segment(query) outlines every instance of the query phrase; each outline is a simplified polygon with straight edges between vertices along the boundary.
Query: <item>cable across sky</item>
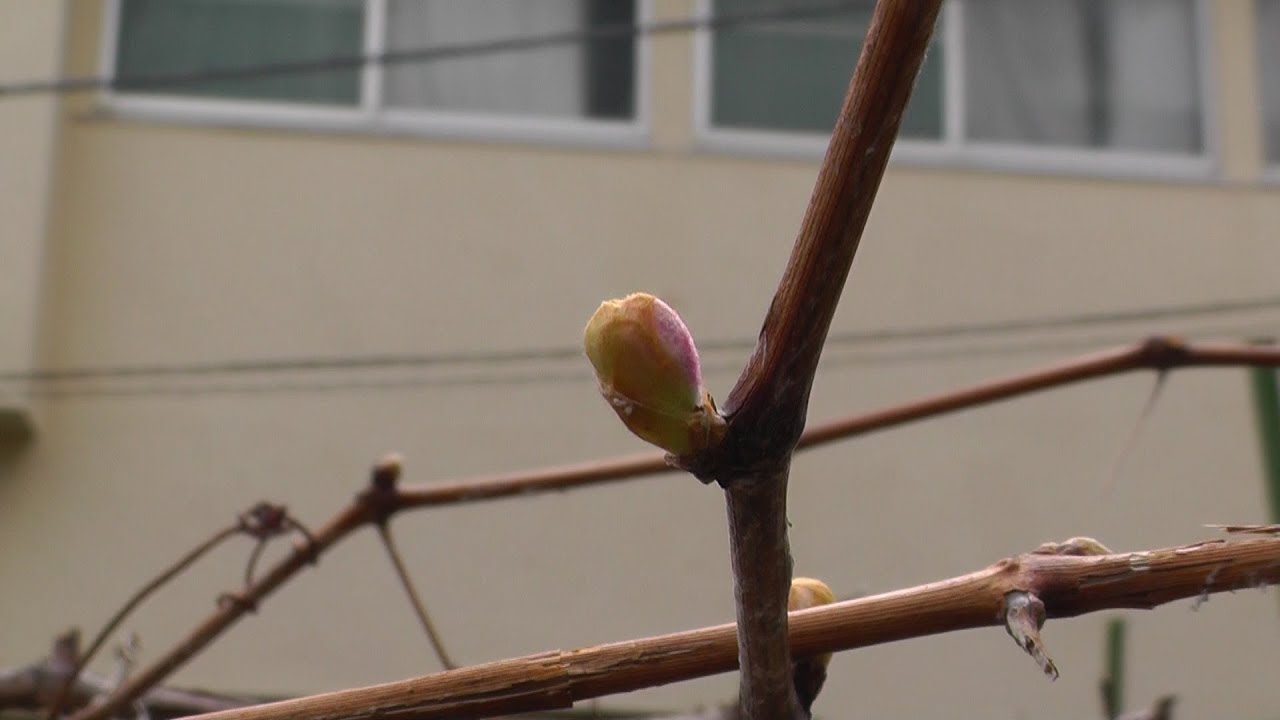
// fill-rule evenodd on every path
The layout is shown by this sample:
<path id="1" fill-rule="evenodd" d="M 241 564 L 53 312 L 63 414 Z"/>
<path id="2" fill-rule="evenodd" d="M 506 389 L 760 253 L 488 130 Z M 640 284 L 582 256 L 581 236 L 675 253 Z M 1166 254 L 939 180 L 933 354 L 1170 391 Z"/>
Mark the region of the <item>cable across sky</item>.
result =
<path id="1" fill-rule="evenodd" d="M 165 364 L 145 363 L 2 371 L 0 383 L 51 383 L 93 380 L 125 380 L 204 377 L 334 371 L 380 371 L 404 369 L 512 366 L 579 359 L 583 355 L 580 345 L 571 345 L 492 351 L 426 353 L 391 353 L 265 358 Z M 927 325 L 832 333 L 826 345 L 833 350 L 915 341 L 951 340 L 965 338 L 1002 337 L 1031 333 L 1112 326 L 1164 320 L 1203 318 L 1280 309 L 1280 294 L 1188 304 L 1153 306 L 1116 311 L 1023 317 L 1000 321 Z M 755 337 L 698 342 L 703 354 L 730 351 L 748 352 L 755 345 Z"/>
<path id="2" fill-rule="evenodd" d="M 309 394 L 340 392 L 374 392 L 409 389 L 440 388 L 466 388 L 563 383 L 592 384 L 592 374 L 584 362 L 579 365 L 534 370 L 491 368 L 457 374 L 442 374 L 421 370 L 408 374 L 370 376 L 359 371 L 319 378 L 295 377 L 236 380 L 182 377 L 156 381 L 139 378 L 109 379 L 104 384 L 44 384 L 21 391 L 24 396 L 52 399 L 162 397 Z M 821 364 L 824 373 L 852 368 L 926 363 L 935 364 L 972 359 L 1094 350 L 1135 342 L 1141 336 L 1115 331 L 1105 334 L 1038 340 L 996 340 L 951 347 L 862 352 L 846 355 L 837 352 L 824 355 Z M 1274 336 L 1276 324 L 1256 324 L 1199 326 L 1183 329 L 1191 337 L 1245 339 Z M 736 373 L 741 367 L 741 359 L 721 359 L 703 363 L 704 374 Z"/>
<path id="3" fill-rule="evenodd" d="M 205 69 L 197 71 L 119 76 L 86 76 L 19 82 L 0 85 L 0 100 L 23 95 L 82 92 L 123 88 L 132 90 L 190 86 L 207 83 L 310 74 L 363 68 L 367 66 L 421 63 L 622 38 L 668 34 L 706 29 L 723 29 L 755 23 L 815 18 L 839 14 L 866 5 L 858 0 L 844 0 L 832 3 L 794 6 L 776 9 L 662 21 L 641 24 L 629 23 L 603 25 L 588 29 L 524 35 L 479 41 L 442 44 L 355 55 L 339 55 L 293 61 Z"/>

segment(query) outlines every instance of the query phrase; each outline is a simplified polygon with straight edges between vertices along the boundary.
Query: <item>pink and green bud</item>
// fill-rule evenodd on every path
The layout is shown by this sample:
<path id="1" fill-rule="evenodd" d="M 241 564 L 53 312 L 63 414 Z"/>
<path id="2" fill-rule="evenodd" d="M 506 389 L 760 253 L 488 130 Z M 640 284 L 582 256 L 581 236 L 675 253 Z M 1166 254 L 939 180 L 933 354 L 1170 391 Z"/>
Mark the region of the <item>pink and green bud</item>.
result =
<path id="1" fill-rule="evenodd" d="M 723 436 L 724 424 L 703 384 L 698 354 L 690 332 L 676 312 L 660 299 L 644 293 L 635 293 L 624 298 L 603 303 L 590 320 L 584 332 L 585 352 L 594 367 L 602 394 L 629 429 L 639 437 L 675 455 L 685 455 L 710 447 Z"/>

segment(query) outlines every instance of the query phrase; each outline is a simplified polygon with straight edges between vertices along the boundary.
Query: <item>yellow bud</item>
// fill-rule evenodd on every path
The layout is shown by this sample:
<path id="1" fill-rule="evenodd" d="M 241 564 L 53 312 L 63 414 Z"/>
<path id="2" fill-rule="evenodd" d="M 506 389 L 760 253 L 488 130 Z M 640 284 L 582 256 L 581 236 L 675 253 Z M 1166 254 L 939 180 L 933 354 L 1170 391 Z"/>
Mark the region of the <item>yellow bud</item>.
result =
<path id="1" fill-rule="evenodd" d="M 803 577 L 797 577 L 792 580 L 788 601 L 788 610 L 793 611 L 807 609 L 833 603 L 837 600 L 831 588 L 820 580 Z M 812 659 L 818 662 L 825 668 L 831 658 L 831 653 L 816 656 Z"/>
<path id="2" fill-rule="evenodd" d="M 803 577 L 799 577 L 792 580 L 788 601 L 788 609 L 792 611 L 811 608 L 833 603 L 837 600 L 832 590 L 821 580 Z"/>

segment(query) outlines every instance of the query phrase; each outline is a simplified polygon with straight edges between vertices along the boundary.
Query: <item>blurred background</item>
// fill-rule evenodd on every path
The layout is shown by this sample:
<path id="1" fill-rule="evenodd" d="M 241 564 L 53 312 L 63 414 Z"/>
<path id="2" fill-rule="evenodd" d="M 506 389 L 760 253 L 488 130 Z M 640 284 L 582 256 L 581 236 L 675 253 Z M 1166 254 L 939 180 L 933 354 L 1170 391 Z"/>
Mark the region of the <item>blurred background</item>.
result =
<path id="1" fill-rule="evenodd" d="M 318 526 L 364 486 L 369 465 L 388 450 L 406 455 L 406 482 L 426 483 L 645 450 L 602 403 L 580 348 L 581 328 L 601 300 L 644 289 L 672 303 L 701 342 L 711 391 L 723 398 L 749 352 L 798 228 L 873 2 L 820 4 L 754 0 L 7 0 L 0 4 L 0 654 L 0 667 L 19 667 L 44 656 L 54 635 L 75 624 L 91 633 L 144 580 L 260 498 L 284 503 L 304 522 Z M 832 331 L 810 405 L 814 423 L 1160 333 L 1223 339 L 1269 338 L 1280 322 L 1280 0 L 948 0 Z M 1278 521 L 1280 470 L 1263 462 L 1280 438 L 1258 429 L 1276 410 L 1274 375 L 1229 369 L 1180 371 L 1171 377 L 1113 483 L 1110 476 L 1154 384 L 1150 373 L 1121 376 L 888 431 L 799 455 L 792 474 L 790 518 L 797 574 L 821 577 L 842 596 L 885 591 L 968 572 L 1046 541 L 1088 534 L 1121 551 L 1180 544 L 1213 535 L 1202 523 Z M 453 657 L 466 664 L 698 627 L 734 617 L 721 494 L 685 476 L 670 475 L 572 492 L 428 510 L 397 519 L 400 544 Z M 1133 707 L 1173 692 L 1181 717 L 1280 718 L 1280 610 L 1275 595 L 1249 589 L 1202 604 L 1050 622 L 1045 637 L 1063 675 L 1050 684 L 997 627 L 839 654 L 815 710 L 822 717 L 1098 718 L 1106 621 L 1128 618 L 1126 696 Z M 373 534 L 365 531 L 339 546 L 180 671 L 173 682 L 229 691 L 302 694 L 410 677 L 439 669 Z M 144 661 L 168 647 L 240 582 L 248 540 L 213 556 L 125 625 L 141 636 Z M 734 696 L 733 675 L 605 699 L 601 707 L 686 710 Z M 669 21 L 685 29 L 653 35 L 642 28 Z"/>

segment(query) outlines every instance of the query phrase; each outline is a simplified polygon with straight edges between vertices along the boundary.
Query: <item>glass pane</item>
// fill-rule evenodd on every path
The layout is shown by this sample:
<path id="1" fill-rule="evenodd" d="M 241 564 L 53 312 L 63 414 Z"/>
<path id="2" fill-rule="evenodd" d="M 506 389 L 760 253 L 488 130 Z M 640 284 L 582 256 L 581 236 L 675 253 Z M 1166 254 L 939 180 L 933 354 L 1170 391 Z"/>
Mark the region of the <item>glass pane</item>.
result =
<path id="1" fill-rule="evenodd" d="M 1257 5 L 1258 19 L 1257 45 L 1259 53 L 1259 70 L 1261 82 L 1261 94 L 1267 163 L 1280 165 L 1280 0 L 1259 0 Z"/>
<path id="2" fill-rule="evenodd" d="M 966 0 L 965 7 L 965 94 L 967 133 L 972 139 L 1050 146 L 1200 153 L 1203 148 L 1194 0 Z"/>
<path id="3" fill-rule="evenodd" d="M 554 117 L 582 117 L 619 120 L 631 118 L 635 112 L 635 41 L 631 35 L 521 50 L 494 52 L 427 62 L 389 65 L 385 74 L 384 95 L 389 106 Z M 635 0 L 392 0 L 388 3 L 387 46 L 390 51 L 580 31 L 635 23 Z"/>
<path id="4" fill-rule="evenodd" d="M 875 0 L 865 0 L 864 6 L 837 12 L 826 9 L 804 16 L 814 5 L 781 0 L 715 0 L 715 14 L 721 18 L 741 14 L 782 11 L 795 6 L 795 17 L 757 21 L 717 29 L 713 32 L 711 122 L 716 127 L 819 133 L 828 133 L 833 126 L 857 60 Z M 936 41 L 926 59 L 902 124 L 902 137 L 939 139 L 942 131 L 942 54 Z"/>
<path id="5" fill-rule="evenodd" d="M 255 79 L 239 79 L 160 87 L 130 86 L 128 78 L 259 66 L 274 63 L 303 62 L 341 56 L 354 56 L 362 53 L 363 1 L 354 0 L 122 0 L 116 68 L 120 89 L 136 93 L 270 100 L 350 105 L 359 102 L 359 70 L 295 73 Z"/>

